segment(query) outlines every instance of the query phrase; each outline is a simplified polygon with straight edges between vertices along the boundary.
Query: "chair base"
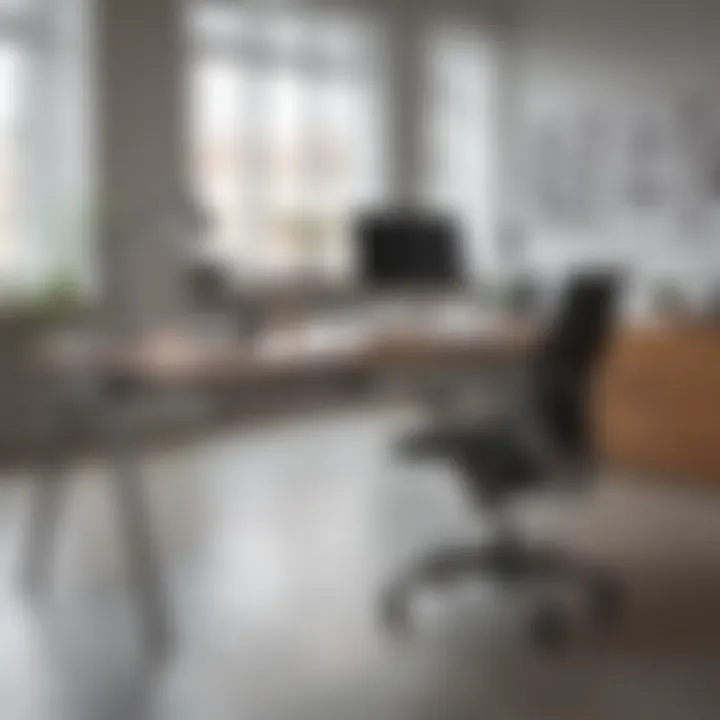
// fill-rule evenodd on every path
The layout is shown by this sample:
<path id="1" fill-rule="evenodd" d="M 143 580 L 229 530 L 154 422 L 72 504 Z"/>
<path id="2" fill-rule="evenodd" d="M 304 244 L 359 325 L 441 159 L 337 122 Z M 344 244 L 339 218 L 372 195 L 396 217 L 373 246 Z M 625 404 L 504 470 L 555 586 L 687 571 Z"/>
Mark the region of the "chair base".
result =
<path id="1" fill-rule="evenodd" d="M 380 619 L 386 629 L 395 633 L 411 630 L 413 624 L 410 609 L 410 602 L 415 592 L 428 588 L 438 589 L 467 576 L 481 576 L 511 589 L 521 584 L 563 583 L 579 590 L 585 598 L 588 617 L 594 626 L 611 629 L 621 617 L 623 606 L 622 590 L 616 579 L 603 570 L 569 562 L 564 556 L 550 550 L 533 548 L 513 538 L 505 537 L 481 547 L 452 547 L 437 551 L 422 559 L 390 585 L 381 598 Z M 531 618 L 529 629 L 531 638 L 541 648 L 552 649 L 562 646 L 569 637 L 570 619 L 559 601 L 545 600 L 540 603 Z"/>

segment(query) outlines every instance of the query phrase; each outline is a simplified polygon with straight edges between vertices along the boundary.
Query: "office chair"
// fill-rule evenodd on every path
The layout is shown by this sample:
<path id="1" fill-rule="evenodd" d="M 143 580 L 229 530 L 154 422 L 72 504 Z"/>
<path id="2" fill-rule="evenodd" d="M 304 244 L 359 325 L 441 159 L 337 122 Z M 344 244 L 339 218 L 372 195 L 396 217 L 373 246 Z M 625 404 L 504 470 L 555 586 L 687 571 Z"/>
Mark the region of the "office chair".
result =
<path id="1" fill-rule="evenodd" d="M 613 275 L 596 273 L 576 276 L 566 287 L 555 318 L 531 357 L 519 406 L 506 416 L 470 426 L 436 426 L 417 431 L 402 440 L 399 447 L 404 456 L 415 459 L 440 458 L 452 462 L 459 471 L 473 499 L 498 522 L 498 532 L 484 547 L 442 549 L 423 559 L 389 587 L 380 604 L 385 625 L 394 630 L 410 627 L 409 599 L 418 587 L 443 585 L 461 576 L 475 573 L 510 585 L 514 582 L 575 580 L 586 593 L 592 618 L 606 623 L 615 619 L 621 608 L 619 586 L 604 572 L 573 566 L 554 552 L 533 548 L 508 524 L 505 512 L 512 498 L 551 481 L 559 475 L 578 484 L 593 466 L 589 404 L 593 375 L 605 351 L 613 322 L 619 279 Z M 569 626 L 560 603 L 548 601 L 541 604 L 531 619 L 531 636 L 544 647 L 557 647 L 567 638 Z"/>

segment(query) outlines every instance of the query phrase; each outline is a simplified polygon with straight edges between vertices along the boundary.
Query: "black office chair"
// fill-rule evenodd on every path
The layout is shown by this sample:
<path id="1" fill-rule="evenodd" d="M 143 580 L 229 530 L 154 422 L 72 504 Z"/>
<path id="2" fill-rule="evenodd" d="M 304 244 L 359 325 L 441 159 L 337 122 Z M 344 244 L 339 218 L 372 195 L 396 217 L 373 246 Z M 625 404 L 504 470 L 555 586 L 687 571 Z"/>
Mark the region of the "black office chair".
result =
<path id="1" fill-rule="evenodd" d="M 614 580 L 603 572 L 571 565 L 556 553 L 530 547 L 504 519 L 503 509 L 512 497 L 561 476 L 580 482 L 594 465 L 588 404 L 594 372 L 605 351 L 614 317 L 619 278 L 611 273 L 578 275 L 568 284 L 555 319 L 532 356 L 520 405 L 508 416 L 470 427 L 434 427 L 413 433 L 401 442 L 400 449 L 408 458 L 443 458 L 455 463 L 475 500 L 499 519 L 497 536 L 485 547 L 441 549 L 423 560 L 392 584 L 383 597 L 382 610 L 384 620 L 390 628 L 406 628 L 410 625 L 409 601 L 412 590 L 425 585 L 440 585 L 466 573 L 478 573 L 503 582 L 564 579 L 577 580 L 586 591 L 593 617 L 608 622 L 616 617 L 620 607 L 620 592 Z M 567 637 L 568 624 L 559 602 L 545 602 L 531 620 L 532 637 L 546 646 L 556 646 Z"/>

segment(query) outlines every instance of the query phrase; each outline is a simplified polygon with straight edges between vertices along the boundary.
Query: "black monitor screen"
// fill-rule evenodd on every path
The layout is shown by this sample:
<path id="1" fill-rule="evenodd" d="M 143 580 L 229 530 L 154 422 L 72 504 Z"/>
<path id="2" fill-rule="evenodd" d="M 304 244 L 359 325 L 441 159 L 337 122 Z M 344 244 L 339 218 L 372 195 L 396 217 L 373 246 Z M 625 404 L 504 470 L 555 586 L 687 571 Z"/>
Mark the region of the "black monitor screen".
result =
<path id="1" fill-rule="evenodd" d="M 360 217 L 357 226 L 356 238 L 361 278 L 369 285 L 390 289 L 408 287 L 447 288 L 455 285 L 461 281 L 461 262 L 458 251 L 459 235 L 456 225 L 450 218 L 439 215 L 412 213 L 387 213 Z"/>

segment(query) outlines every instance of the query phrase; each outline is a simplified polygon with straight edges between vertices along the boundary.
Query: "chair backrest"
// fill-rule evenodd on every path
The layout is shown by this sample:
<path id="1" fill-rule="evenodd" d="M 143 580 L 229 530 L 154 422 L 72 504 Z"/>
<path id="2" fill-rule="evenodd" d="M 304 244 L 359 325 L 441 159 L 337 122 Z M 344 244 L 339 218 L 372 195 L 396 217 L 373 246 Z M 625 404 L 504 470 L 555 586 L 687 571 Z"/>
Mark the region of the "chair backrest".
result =
<path id="1" fill-rule="evenodd" d="M 589 407 L 594 373 L 605 352 L 614 322 L 621 278 L 618 274 L 594 272 L 577 275 L 566 286 L 555 317 L 532 362 L 530 377 L 530 400 L 535 419 L 542 427 L 542 432 L 556 450 L 569 457 L 582 457 L 592 452 L 592 431 Z"/>

